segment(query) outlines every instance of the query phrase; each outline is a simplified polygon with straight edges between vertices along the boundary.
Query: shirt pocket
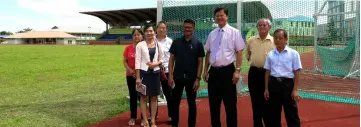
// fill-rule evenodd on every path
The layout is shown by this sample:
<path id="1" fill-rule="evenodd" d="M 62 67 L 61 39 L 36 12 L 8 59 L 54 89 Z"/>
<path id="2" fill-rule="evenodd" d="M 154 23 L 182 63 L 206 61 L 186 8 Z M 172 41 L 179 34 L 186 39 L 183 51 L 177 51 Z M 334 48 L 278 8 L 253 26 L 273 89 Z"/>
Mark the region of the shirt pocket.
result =
<path id="1" fill-rule="evenodd" d="M 231 51 L 235 51 L 235 47 L 234 42 L 235 42 L 231 35 L 226 33 L 224 33 L 222 41 L 223 45 L 223 47 L 226 51 L 230 52 Z"/>

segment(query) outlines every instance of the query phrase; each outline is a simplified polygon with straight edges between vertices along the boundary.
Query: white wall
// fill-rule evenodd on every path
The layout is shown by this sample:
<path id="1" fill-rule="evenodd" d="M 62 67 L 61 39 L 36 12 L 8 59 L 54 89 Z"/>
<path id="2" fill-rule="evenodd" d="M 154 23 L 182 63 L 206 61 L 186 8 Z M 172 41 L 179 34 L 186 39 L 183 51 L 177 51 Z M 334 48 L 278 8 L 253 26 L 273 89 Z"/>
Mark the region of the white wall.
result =
<path id="1" fill-rule="evenodd" d="M 75 45 L 76 44 L 75 37 L 74 39 L 64 38 L 59 38 L 56 40 L 56 44 L 61 45 Z M 71 43 L 68 42 L 71 41 Z"/>
<path id="2" fill-rule="evenodd" d="M 22 39 L 7 39 L 5 42 L 5 44 L 24 44 L 24 40 Z"/>
<path id="3" fill-rule="evenodd" d="M 57 39 L 56 42 L 57 44 L 62 45 L 75 45 L 76 43 L 76 39 L 70 39 L 64 38 L 66 39 L 63 38 L 61 39 Z M 70 40 L 71 42 L 72 43 L 69 42 Z"/>
<path id="4" fill-rule="evenodd" d="M 76 39 L 64 39 L 65 46 L 66 45 L 76 45 Z"/>

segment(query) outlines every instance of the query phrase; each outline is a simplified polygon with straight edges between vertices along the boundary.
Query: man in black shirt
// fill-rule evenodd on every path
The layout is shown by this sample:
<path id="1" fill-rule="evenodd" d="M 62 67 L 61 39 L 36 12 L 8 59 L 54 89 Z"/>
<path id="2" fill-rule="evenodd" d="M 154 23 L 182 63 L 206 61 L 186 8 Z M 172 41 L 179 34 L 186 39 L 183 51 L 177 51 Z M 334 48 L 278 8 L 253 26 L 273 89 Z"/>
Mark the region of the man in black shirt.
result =
<path id="1" fill-rule="evenodd" d="M 179 120 L 179 107 L 184 87 L 186 91 L 189 110 L 188 123 L 188 127 L 195 127 L 196 121 L 196 94 L 199 87 L 203 65 L 203 57 L 205 56 L 203 44 L 197 39 L 192 35 L 195 28 L 195 23 L 192 19 L 188 19 L 184 21 L 184 36 L 173 41 L 172 45 L 169 51 L 170 52 L 169 67 L 169 76 L 168 80 L 171 87 L 174 87 L 172 91 L 173 108 L 172 117 L 172 126 L 177 127 Z"/>

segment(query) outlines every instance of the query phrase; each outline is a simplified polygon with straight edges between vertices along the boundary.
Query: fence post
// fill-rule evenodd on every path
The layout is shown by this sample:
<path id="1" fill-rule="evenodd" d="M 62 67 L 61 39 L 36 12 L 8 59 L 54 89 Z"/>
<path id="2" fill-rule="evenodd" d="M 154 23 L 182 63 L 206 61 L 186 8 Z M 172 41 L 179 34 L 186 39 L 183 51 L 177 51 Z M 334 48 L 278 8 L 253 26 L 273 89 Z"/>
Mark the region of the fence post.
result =
<path id="1" fill-rule="evenodd" d="M 355 22 L 356 28 L 356 38 L 355 47 L 356 45 L 355 50 L 355 57 L 354 62 L 355 60 L 356 65 L 354 66 L 357 70 L 354 71 L 359 71 L 360 67 L 360 0 L 355 0 L 356 4 L 356 24 Z"/>
<path id="2" fill-rule="evenodd" d="M 156 24 L 160 21 L 162 20 L 163 10 L 163 0 L 157 0 L 157 14 L 156 21 L 157 19 Z"/>
<path id="3" fill-rule="evenodd" d="M 318 0 L 315 0 L 315 7 L 314 22 L 314 72 L 317 72 L 318 68 L 317 67 L 317 37 L 318 39 L 317 32 L 318 34 L 317 30 L 318 26 L 317 24 L 318 8 Z"/>
<path id="4" fill-rule="evenodd" d="M 241 27 L 242 18 L 243 14 L 242 16 L 242 8 L 243 10 L 242 5 L 243 0 L 237 0 L 237 29 L 241 32 L 242 32 Z"/>

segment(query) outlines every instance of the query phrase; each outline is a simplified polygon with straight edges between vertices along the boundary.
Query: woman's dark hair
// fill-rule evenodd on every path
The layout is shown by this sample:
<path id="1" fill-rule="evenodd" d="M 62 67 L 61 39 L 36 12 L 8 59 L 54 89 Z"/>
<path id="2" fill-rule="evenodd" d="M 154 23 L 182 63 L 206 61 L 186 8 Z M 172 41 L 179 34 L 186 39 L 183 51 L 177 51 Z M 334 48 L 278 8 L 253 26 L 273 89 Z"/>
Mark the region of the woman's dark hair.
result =
<path id="1" fill-rule="evenodd" d="M 167 26 L 167 23 L 166 22 L 162 20 L 163 21 L 159 21 L 156 27 L 157 29 L 161 23 L 162 24 L 163 24 Z"/>
<path id="2" fill-rule="evenodd" d="M 146 30 L 151 27 L 152 27 L 154 31 L 156 29 L 151 25 L 147 25 L 145 26 L 144 26 L 143 30 L 144 34 Z"/>
<path id="3" fill-rule="evenodd" d="M 284 38 L 288 38 L 288 34 L 287 34 L 286 30 L 282 29 L 283 28 L 279 28 L 274 31 L 274 36 L 276 33 L 283 32 Z"/>
<path id="4" fill-rule="evenodd" d="M 132 33 L 132 37 L 136 31 L 140 33 L 142 35 L 143 35 L 143 31 L 140 29 L 133 29 Z"/>

